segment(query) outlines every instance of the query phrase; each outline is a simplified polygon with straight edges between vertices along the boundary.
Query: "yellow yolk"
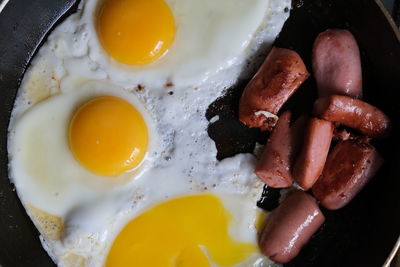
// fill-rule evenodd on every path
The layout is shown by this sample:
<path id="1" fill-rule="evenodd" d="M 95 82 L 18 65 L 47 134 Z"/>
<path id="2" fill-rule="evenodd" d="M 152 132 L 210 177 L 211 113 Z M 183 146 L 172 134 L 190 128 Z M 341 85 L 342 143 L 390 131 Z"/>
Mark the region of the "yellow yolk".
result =
<path id="1" fill-rule="evenodd" d="M 111 267 L 130 266 L 185 267 L 206 267 L 211 266 L 207 256 L 215 263 L 221 266 L 231 266 L 241 262 L 249 257 L 252 253 L 257 252 L 257 248 L 254 244 L 235 241 L 229 234 L 229 224 L 232 216 L 224 207 L 220 199 L 210 194 L 179 197 L 156 206 L 129 222 L 119 234 L 114 242 L 108 255 L 106 266 Z"/>
<path id="2" fill-rule="evenodd" d="M 148 134 L 146 125 L 142 116 L 131 104 L 119 98 L 111 96 L 105 96 L 93 99 L 87 102 L 76 111 L 70 123 L 69 134 L 69 141 L 70 147 L 74 155 L 81 164 L 94 173 L 106 176 L 116 176 L 127 170 L 132 169 L 140 164 L 146 152 L 148 143 Z"/>
<path id="3" fill-rule="evenodd" d="M 97 18 L 97 30 L 100 41 L 107 53 L 121 63 L 132 65 L 141 65 L 150 63 L 157 59 L 165 53 L 173 41 L 175 34 L 175 24 L 173 15 L 168 5 L 162 0 L 105 0 L 99 11 Z"/>

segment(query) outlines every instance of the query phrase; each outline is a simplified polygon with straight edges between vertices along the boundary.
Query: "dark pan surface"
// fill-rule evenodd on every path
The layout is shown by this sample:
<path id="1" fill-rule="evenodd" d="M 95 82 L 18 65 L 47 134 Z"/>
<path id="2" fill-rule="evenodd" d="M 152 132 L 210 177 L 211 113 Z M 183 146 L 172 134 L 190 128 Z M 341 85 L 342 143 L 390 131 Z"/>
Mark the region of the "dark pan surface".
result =
<path id="1" fill-rule="evenodd" d="M 400 144 L 396 139 L 399 135 L 399 106 L 397 97 L 400 81 L 400 44 L 385 16 L 373 0 L 310 0 L 293 3 L 297 7 L 292 12 L 275 44 L 276 46 L 294 49 L 301 55 L 310 71 L 311 48 L 314 40 L 318 33 L 332 27 L 346 28 L 352 31 L 359 43 L 361 49 L 364 81 L 364 98 L 370 103 L 383 109 L 396 124 L 389 139 L 374 143 L 386 160 L 384 167 L 363 191 L 346 207 L 337 211 L 323 211 L 326 216 L 326 223 L 305 247 L 297 258 L 285 266 L 382 266 L 400 234 L 400 202 L 399 191 L 400 181 L 398 177 L 400 158 L 397 153 Z M 208 119 L 219 114 L 220 120 L 209 126 L 209 136 L 216 141 L 219 152 L 218 157 L 223 158 L 239 152 L 251 152 L 257 139 L 266 142 L 266 136 L 253 129 L 248 129 L 237 121 L 238 102 L 246 81 L 242 81 L 224 97 L 214 102 L 208 110 Z M 289 108 L 298 114 L 310 111 L 316 94 L 315 81 L 310 77 L 283 109 Z M 267 190 L 267 197 L 260 205 L 267 209 L 275 208 L 276 204 L 277 190 Z"/>
<path id="2" fill-rule="evenodd" d="M 384 110 L 395 123 L 391 137 L 375 144 L 386 159 L 386 163 L 380 172 L 362 192 L 347 207 L 335 212 L 324 211 L 328 221 L 306 246 L 298 257 L 286 266 L 381 266 L 385 260 L 400 233 L 400 200 L 399 196 L 400 182 L 398 175 L 400 169 L 399 144 L 395 139 L 399 134 L 398 123 L 399 119 L 397 92 L 400 82 L 400 43 L 379 6 L 372 0 L 306 0 L 295 3 L 290 17 L 276 42 L 277 46 L 290 48 L 299 52 L 310 70 L 310 52 L 313 40 L 318 33 L 330 27 L 348 28 L 353 32 L 359 42 L 362 54 L 365 99 Z M 16 266 L 55 266 L 41 247 L 37 232 L 27 216 L 7 178 L 7 162 L 6 139 L 8 120 L 19 82 L 32 55 L 47 32 L 61 15 L 73 5 L 74 0 L 42 0 L 38 1 L 12 0 L 0 16 L 0 99 L 1 103 L 0 116 L 0 229 L 0 263 L 3 267 Z M 210 124 L 209 134 L 216 142 L 220 159 L 242 152 L 251 152 L 256 141 L 265 142 L 266 136 L 255 130 L 249 130 L 237 121 L 237 103 L 245 84 L 245 80 L 230 90 L 228 94 L 211 105 L 207 113 L 208 119 L 217 113 L 221 117 L 217 124 Z M 286 106 L 298 113 L 308 111 L 315 96 L 315 82 L 310 78 L 289 102 Z M 279 194 L 275 191 L 269 191 L 266 200 L 260 204 L 269 209 L 275 207 L 274 198 Z"/>
<path id="3" fill-rule="evenodd" d="M 13 105 L 15 95 L 24 72 L 33 54 L 49 30 L 62 15 L 73 6 L 76 0 L 43 0 L 39 1 L 21 0 L 11 0 L 0 15 L 0 99 L 1 103 L 0 114 L 0 228 L 0 266 L 7 267 L 32 266 L 39 267 L 55 266 L 40 244 L 37 231 L 26 214 L 24 209 L 20 203 L 12 185 L 8 182 L 6 140 L 9 118 Z"/>

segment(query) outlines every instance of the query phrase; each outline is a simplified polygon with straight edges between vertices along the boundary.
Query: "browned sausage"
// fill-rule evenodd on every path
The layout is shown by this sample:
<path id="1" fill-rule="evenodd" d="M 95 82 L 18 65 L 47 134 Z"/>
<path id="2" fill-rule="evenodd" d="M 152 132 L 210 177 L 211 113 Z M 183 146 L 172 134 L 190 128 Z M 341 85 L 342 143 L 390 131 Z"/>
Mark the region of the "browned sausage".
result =
<path id="1" fill-rule="evenodd" d="M 327 120 L 336 122 L 352 128 L 368 136 L 378 138 L 382 138 L 388 135 L 390 131 L 391 125 L 390 119 L 379 109 L 363 101 L 346 96 L 332 95 L 331 96 L 320 98 L 315 102 L 313 112 L 315 116 Z"/>
<path id="2" fill-rule="evenodd" d="M 315 197 L 321 201 L 321 203 L 325 208 L 333 210 L 338 209 L 346 205 L 366 184 L 375 174 L 383 163 L 383 159 L 372 145 L 351 140 L 338 143 L 328 157 L 324 171 L 312 190 Z"/>
<path id="3" fill-rule="evenodd" d="M 271 130 L 275 124 L 277 119 L 276 115 L 282 106 L 287 100 L 309 76 L 309 74 L 300 56 L 294 51 L 287 49 L 273 47 L 263 64 L 255 75 L 245 88 L 240 100 L 239 111 L 239 119 L 245 124 L 250 127 L 257 127 L 263 130 Z"/>
<path id="4" fill-rule="evenodd" d="M 278 263 L 287 263 L 297 256 L 302 247 L 319 228 L 325 220 L 324 216 L 321 212 L 315 199 L 311 196 L 301 191 L 297 191 L 290 195 L 289 195 L 271 215 L 261 235 L 260 242 L 260 250 L 274 261 Z"/>
<path id="5" fill-rule="evenodd" d="M 331 122 L 315 118 L 310 118 L 306 130 L 305 129 L 304 142 L 301 151 L 295 163 L 293 175 L 299 186 L 306 190 L 312 187 L 322 173 L 333 135 L 334 126 Z"/>
<path id="6" fill-rule="evenodd" d="M 344 128 L 338 127 L 339 128 L 335 128 L 334 133 L 333 140 L 338 141 L 342 141 L 351 140 L 359 142 L 368 143 L 370 142 L 372 138 L 368 136 L 362 135 L 357 135 L 352 132 L 351 132 Z"/>
<path id="7" fill-rule="evenodd" d="M 292 140 L 290 129 L 291 111 L 287 111 L 281 115 L 266 144 L 265 148 L 261 157 L 255 168 L 255 174 L 269 186 L 276 188 L 282 188 L 291 186 L 293 184 L 292 171 L 292 164 L 291 160 L 292 156 L 292 146 L 291 142 Z"/>
<path id="8" fill-rule="evenodd" d="M 327 96 L 331 94 L 346 95 L 357 98 L 362 98 L 362 75 L 360 55 L 359 49 L 356 41 L 353 35 L 348 30 L 336 29 L 328 29 L 318 35 L 313 45 L 312 60 L 313 73 L 317 83 L 319 97 Z"/>

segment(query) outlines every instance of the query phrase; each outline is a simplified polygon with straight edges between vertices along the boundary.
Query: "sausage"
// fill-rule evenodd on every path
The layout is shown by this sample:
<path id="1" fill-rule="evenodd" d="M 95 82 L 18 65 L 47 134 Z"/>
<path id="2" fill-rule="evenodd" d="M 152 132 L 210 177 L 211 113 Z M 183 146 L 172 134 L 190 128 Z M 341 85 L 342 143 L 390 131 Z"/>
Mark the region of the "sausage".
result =
<path id="1" fill-rule="evenodd" d="M 265 148 L 261 157 L 257 164 L 254 173 L 269 186 L 275 188 L 280 188 L 289 187 L 293 184 L 292 169 L 292 145 L 291 143 L 292 139 L 290 130 L 291 112 L 286 110 L 280 117 L 267 142 Z"/>
<path id="2" fill-rule="evenodd" d="M 347 140 L 338 143 L 329 155 L 322 175 L 312 189 L 314 195 L 321 203 L 325 208 L 332 210 L 338 209 L 344 206 L 353 199 L 356 195 L 376 173 L 383 163 L 383 159 L 372 145 L 352 140 Z"/>
<path id="3" fill-rule="evenodd" d="M 331 96 L 320 98 L 314 103 L 313 112 L 314 115 L 325 120 L 336 122 L 352 128 L 365 135 L 376 138 L 381 138 L 385 137 L 389 134 L 391 126 L 391 121 L 381 110 L 361 100 L 352 98 L 347 96 L 331 95 Z"/>
<path id="4" fill-rule="evenodd" d="M 339 128 L 335 128 L 334 133 L 333 140 L 338 141 L 353 140 L 359 142 L 368 143 L 371 141 L 371 137 L 370 137 L 363 135 L 357 135 L 351 132 L 344 128 L 338 127 Z"/>
<path id="5" fill-rule="evenodd" d="M 282 106 L 288 99 L 309 76 L 309 74 L 300 56 L 295 51 L 282 48 L 273 47 L 269 54 L 255 75 L 245 88 L 240 100 L 239 109 L 239 118 L 241 122 L 250 127 L 257 127 L 264 131 L 272 129 L 278 119 L 276 115 Z"/>
<path id="6" fill-rule="evenodd" d="M 294 161 L 298 154 L 301 148 L 301 147 L 304 137 L 305 128 L 309 119 L 307 115 L 303 114 L 292 124 L 291 129 L 291 136 L 292 142 L 291 140 L 292 148 L 292 157 L 291 161 L 294 166 Z"/>
<path id="7" fill-rule="evenodd" d="M 302 247 L 319 228 L 324 223 L 325 218 L 318 206 L 317 202 L 313 197 L 306 193 L 301 191 L 296 191 L 287 197 L 272 214 L 262 232 L 259 244 L 262 252 L 274 261 L 278 263 L 287 263 L 297 256 Z"/>
<path id="8" fill-rule="evenodd" d="M 362 98 L 362 72 L 359 48 L 353 35 L 348 30 L 338 29 L 329 29 L 319 34 L 314 43 L 312 53 L 312 67 L 318 90 L 319 97 L 323 97 L 332 94 L 346 95 L 356 98 Z"/>
<path id="9" fill-rule="evenodd" d="M 322 173 L 333 135 L 334 126 L 331 122 L 315 118 L 310 118 L 306 130 L 305 129 L 304 142 L 301 151 L 295 163 L 293 174 L 294 178 L 300 187 L 306 190 L 312 187 Z"/>

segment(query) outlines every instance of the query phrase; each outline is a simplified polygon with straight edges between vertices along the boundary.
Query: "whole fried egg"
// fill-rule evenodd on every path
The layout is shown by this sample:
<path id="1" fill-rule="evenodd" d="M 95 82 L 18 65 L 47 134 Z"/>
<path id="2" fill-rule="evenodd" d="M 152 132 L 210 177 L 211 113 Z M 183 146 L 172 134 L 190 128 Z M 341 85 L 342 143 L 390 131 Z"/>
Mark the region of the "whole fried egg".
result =
<path id="1" fill-rule="evenodd" d="M 258 63 L 258 52 L 270 46 L 277 36 L 289 14 L 290 0 L 202 0 L 89 0 L 81 2 L 77 12 L 69 17 L 54 30 L 34 58 L 22 81 L 13 110 L 8 134 L 9 175 L 28 214 L 39 231 L 43 247 L 58 266 L 199 266 L 268 266 L 271 261 L 260 253 L 257 243 L 258 225 L 263 214 L 255 204 L 261 195 L 263 184 L 253 173 L 256 160 L 252 154 L 241 154 L 220 161 L 216 160 L 216 146 L 207 133 L 208 122 L 205 117 L 206 107 L 240 79 L 253 72 Z"/>

